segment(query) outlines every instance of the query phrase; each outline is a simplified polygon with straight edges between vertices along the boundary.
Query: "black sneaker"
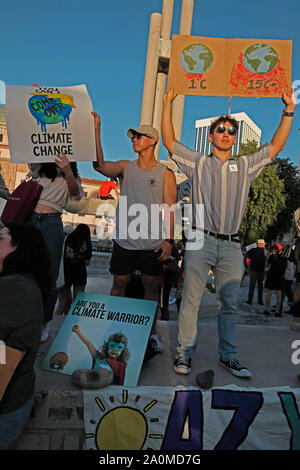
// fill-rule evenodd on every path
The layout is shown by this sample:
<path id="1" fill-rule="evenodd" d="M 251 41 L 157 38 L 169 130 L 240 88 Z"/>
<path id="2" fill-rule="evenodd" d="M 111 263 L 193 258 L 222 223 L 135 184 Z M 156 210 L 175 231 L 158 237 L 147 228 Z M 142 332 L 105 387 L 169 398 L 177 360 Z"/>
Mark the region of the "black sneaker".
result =
<path id="1" fill-rule="evenodd" d="M 143 362 L 144 363 L 146 362 L 155 356 L 158 352 L 153 346 L 153 345 L 149 339 L 147 345 L 147 346 L 144 357 Z"/>
<path id="2" fill-rule="evenodd" d="M 259 306 L 260 305 L 264 305 L 263 301 L 258 301 Z"/>
<path id="3" fill-rule="evenodd" d="M 164 351 L 164 347 L 163 346 L 157 335 L 154 334 L 150 336 L 150 342 L 153 349 L 158 353 L 160 353 Z"/>
<path id="4" fill-rule="evenodd" d="M 249 300 L 249 298 L 246 302 L 247 304 L 252 305 L 252 300 Z"/>
<path id="5" fill-rule="evenodd" d="M 177 355 L 176 355 L 174 363 L 174 369 L 176 373 L 180 374 L 184 374 L 186 375 L 190 373 L 191 371 L 191 358 L 185 358 L 183 354 L 179 354 Z"/>
<path id="6" fill-rule="evenodd" d="M 230 359 L 225 361 L 220 358 L 219 360 L 220 364 L 228 370 L 234 375 L 238 377 L 245 378 L 250 378 L 251 376 L 251 372 L 245 367 L 240 364 L 238 360 L 234 359 Z"/>

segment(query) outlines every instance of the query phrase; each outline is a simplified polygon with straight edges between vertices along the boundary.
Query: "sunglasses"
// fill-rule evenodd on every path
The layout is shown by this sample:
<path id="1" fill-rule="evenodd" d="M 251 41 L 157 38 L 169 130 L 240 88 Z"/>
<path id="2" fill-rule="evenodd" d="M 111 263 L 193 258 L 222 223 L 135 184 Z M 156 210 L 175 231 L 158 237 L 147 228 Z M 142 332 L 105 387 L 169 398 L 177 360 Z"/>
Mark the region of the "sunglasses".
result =
<path id="1" fill-rule="evenodd" d="M 150 137 L 145 134 L 136 134 L 138 133 L 132 135 L 134 136 L 131 138 L 131 141 L 133 141 L 135 137 L 137 140 L 140 140 L 142 136 Z"/>
<path id="2" fill-rule="evenodd" d="M 225 132 L 227 130 L 227 131 L 229 135 L 234 136 L 232 135 L 236 135 L 236 129 L 232 126 L 231 126 L 227 129 L 226 128 L 224 125 L 219 125 L 216 130 L 216 132 L 221 134 Z"/>

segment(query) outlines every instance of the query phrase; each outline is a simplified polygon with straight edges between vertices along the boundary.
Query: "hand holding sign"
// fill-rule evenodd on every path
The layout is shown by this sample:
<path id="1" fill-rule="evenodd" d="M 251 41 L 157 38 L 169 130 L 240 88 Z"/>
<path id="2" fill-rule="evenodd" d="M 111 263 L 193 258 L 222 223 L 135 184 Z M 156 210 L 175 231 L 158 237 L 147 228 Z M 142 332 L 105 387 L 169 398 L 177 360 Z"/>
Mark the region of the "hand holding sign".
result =
<path id="1" fill-rule="evenodd" d="M 68 159 L 65 154 L 61 152 L 56 156 L 55 161 L 56 165 L 60 168 L 63 173 L 66 174 L 72 172 L 72 170 Z"/>
<path id="2" fill-rule="evenodd" d="M 100 117 L 97 113 L 92 111 L 91 114 L 92 114 L 94 118 L 94 122 L 95 130 L 99 130 L 101 126 L 101 121 Z"/>
<path id="3" fill-rule="evenodd" d="M 295 94 L 294 87 L 292 87 L 290 95 L 284 92 L 282 96 L 282 100 L 283 102 L 286 106 L 287 107 L 291 108 L 291 112 L 292 111 L 295 109 L 296 105 L 296 99 Z"/>

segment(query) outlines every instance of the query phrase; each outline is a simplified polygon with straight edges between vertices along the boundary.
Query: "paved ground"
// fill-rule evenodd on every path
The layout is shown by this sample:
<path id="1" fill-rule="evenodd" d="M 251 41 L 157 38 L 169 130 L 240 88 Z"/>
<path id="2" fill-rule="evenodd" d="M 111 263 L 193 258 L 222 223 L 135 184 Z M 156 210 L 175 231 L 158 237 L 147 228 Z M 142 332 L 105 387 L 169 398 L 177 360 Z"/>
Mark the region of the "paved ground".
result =
<path id="1" fill-rule="evenodd" d="M 143 366 L 138 385 L 174 386 L 179 385 L 196 385 L 195 377 L 198 372 L 210 369 L 215 371 L 214 387 L 232 384 L 248 387 L 267 387 L 282 386 L 299 387 L 296 377 L 300 370 L 300 365 L 294 365 L 291 360 L 293 350 L 291 346 L 294 340 L 300 340 L 300 332 L 290 331 L 291 316 L 284 313 L 282 318 L 270 317 L 263 315 L 264 308 L 254 303 L 250 306 L 246 304 L 248 288 L 248 278 L 246 277 L 240 290 L 238 303 L 239 308 L 236 338 L 239 352 L 238 357 L 241 363 L 247 365 L 253 374 L 251 380 L 236 378 L 218 364 L 217 345 L 218 340 L 217 329 L 217 305 L 215 293 L 205 292 L 199 311 L 199 320 L 198 327 L 199 337 L 198 346 L 192 363 L 193 369 L 189 376 L 182 376 L 173 372 L 172 361 L 176 352 L 177 334 L 177 310 L 175 304 L 170 305 L 170 321 L 158 321 L 158 333 L 164 345 L 164 352 L 156 356 Z M 75 390 L 70 377 L 40 370 L 39 365 L 52 342 L 63 320 L 61 316 L 56 316 L 51 324 L 51 337 L 49 341 L 41 346 L 43 352 L 38 358 L 36 366 L 37 379 L 36 390 Z M 93 256 L 89 271 L 88 282 L 86 292 L 109 294 L 112 278 L 108 271 L 109 255 L 105 254 L 100 256 Z M 271 306 L 275 302 L 275 298 L 271 300 Z"/>

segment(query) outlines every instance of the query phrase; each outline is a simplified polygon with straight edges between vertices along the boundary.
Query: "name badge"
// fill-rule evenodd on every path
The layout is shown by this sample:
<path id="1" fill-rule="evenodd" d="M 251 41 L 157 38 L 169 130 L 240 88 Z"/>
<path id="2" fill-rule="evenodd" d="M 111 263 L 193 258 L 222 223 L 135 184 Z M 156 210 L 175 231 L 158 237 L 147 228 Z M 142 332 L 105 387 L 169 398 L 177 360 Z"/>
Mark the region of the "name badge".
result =
<path id="1" fill-rule="evenodd" d="M 238 170 L 238 168 L 236 164 L 232 164 L 228 166 L 230 167 L 229 168 L 230 172 L 237 172 Z"/>

